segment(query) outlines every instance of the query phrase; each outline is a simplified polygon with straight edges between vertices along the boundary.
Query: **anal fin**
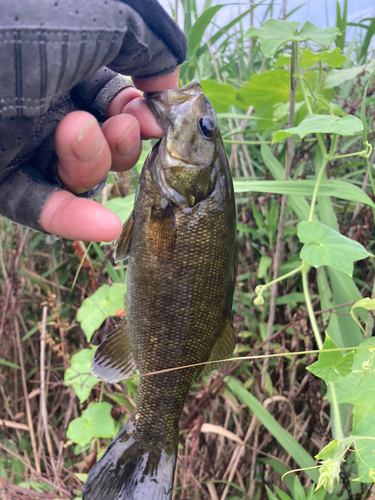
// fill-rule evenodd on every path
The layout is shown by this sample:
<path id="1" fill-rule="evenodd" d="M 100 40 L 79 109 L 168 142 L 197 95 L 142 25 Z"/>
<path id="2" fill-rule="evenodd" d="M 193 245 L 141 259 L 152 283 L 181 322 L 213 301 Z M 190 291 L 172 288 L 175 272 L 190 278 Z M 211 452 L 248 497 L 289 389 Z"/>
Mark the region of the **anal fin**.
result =
<path id="1" fill-rule="evenodd" d="M 115 253 L 114 258 L 115 262 L 123 261 L 128 257 L 130 249 L 132 237 L 134 226 L 134 209 L 128 218 L 124 223 L 122 232 L 120 236 L 115 243 Z"/>
<path id="2" fill-rule="evenodd" d="M 111 383 L 116 383 L 130 376 L 136 367 L 133 354 L 131 339 L 131 335 L 127 319 L 125 319 L 114 329 L 100 345 L 96 352 L 92 361 L 91 368 L 92 373 L 97 377 Z"/>
<path id="3" fill-rule="evenodd" d="M 204 366 L 203 370 L 200 373 L 200 375 L 204 375 L 216 369 L 221 366 L 221 362 L 218 360 L 226 359 L 230 357 L 234 349 L 236 343 L 235 338 L 233 327 L 230 318 L 225 318 L 222 329 L 219 337 L 212 351 L 210 356 L 209 361 L 219 361 L 216 363 L 210 363 Z"/>

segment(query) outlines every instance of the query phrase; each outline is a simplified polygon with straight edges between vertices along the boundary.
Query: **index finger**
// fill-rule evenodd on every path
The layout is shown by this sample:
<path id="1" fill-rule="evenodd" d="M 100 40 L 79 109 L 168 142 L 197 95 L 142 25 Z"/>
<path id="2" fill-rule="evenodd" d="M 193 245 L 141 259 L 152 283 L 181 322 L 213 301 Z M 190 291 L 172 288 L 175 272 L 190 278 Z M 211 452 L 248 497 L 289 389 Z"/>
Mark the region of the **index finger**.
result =
<path id="1" fill-rule="evenodd" d="M 133 82 L 136 88 L 144 92 L 160 92 L 168 89 L 179 88 L 179 80 L 180 66 L 178 66 L 173 73 L 166 75 L 156 77 L 152 78 L 132 78 Z"/>

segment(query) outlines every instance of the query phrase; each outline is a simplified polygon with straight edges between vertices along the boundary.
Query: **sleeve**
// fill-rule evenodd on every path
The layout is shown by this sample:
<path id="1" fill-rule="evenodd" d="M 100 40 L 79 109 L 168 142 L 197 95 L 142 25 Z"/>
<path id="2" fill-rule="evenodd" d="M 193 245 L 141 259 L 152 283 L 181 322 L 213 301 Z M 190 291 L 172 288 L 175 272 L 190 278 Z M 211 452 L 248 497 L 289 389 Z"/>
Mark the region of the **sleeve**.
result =
<path id="1" fill-rule="evenodd" d="M 41 231 L 38 220 L 42 209 L 49 196 L 58 189 L 64 189 L 56 174 L 56 158 L 53 145 L 53 134 L 58 124 L 67 113 L 76 109 L 86 109 L 102 121 L 109 101 L 129 83 L 117 73 L 146 78 L 170 73 L 186 59 L 186 40 L 184 36 L 156 0 L 54 0 L 13 0 L 2 7 L 0 22 L 0 214 L 25 225 Z M 84 196 L 95 195 L 95 190 Z"/>

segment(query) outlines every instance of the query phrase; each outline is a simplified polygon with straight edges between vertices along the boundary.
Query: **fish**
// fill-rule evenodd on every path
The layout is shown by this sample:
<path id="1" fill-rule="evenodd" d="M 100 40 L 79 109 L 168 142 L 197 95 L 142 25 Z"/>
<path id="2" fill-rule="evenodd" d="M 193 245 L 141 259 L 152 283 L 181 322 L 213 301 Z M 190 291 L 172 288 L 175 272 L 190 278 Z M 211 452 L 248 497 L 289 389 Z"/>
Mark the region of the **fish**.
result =
<path id="1" fill-rule="evenodd" d="M 185 366 L 228 358 L 232 354 L 235 344 L 231 310 L 236 276 L 236 213 L 233 186 L 227 159 L 214 110 L 198 82 L 194 81 L 184 87 L 145 95 L 145 101 L 166 133 L 149 153 L 141 172 L 133 209 L 115 246 L 115 261 L 128 259 L 127 278 L 127 316 L 96 350 L 92 365 L 92 374 L 113 384 L 131 376 L 135 369 L 148 376 L 140 376 L 137 405 L 132 416 L 91 471 L 84 487 L 83 500 L 170 500 L 172 493 L 179 435 L 179 419 L 191 385 L 197 377 L 212 370 L 214 363 L 201 366 Z M 172 368 L 181 368 L 173 371 L 164 371 Z"/>

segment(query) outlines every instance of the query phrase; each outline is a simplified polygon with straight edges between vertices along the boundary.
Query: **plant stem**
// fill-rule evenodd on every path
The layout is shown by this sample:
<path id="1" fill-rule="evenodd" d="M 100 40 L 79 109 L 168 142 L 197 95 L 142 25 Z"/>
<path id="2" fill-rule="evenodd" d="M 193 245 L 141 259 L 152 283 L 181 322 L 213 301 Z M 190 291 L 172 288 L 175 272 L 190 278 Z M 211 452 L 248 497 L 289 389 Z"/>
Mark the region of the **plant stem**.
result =
<path id="1" fill-rule="evenodd" d="M 99 396 L 99 403 L 101 403 L 103 399 L 104 387 L 104 382 L 101 382 L 101 384 Z"/>
<path id="2" fill-rule="evenodd" d="M 295 56 L 296 66 L 295 77 L 298 83 L 301 87 L 302 94 L 307 108 L 308 114 L 313 114 L 312 110 L 307 94 L 306 90 L 301 73 L 300 68 L 300 55 L 299 57 L 300 47 L 299 42 L 295 42 L 296 44 L 296 52 Z"/>
<path id="3" fill-rule="evenodd" d="M 307 279 L 307 275 L 309 268 L 308 264 L 303 260 L 302 280 L 303 284 L 303 288 L 305 299 L 310 321 L 312 328 L 319 350 L 323 350 L 323 343 L 322 339 L 315 317 L 309 292 Z M 341 425 L 339 406 L 336 392 L 335 387 L 333 382 L 329 382 L 328 386 L 331 392 L 332 400 L 331 405 L 333 410 L 333 414 L 331 417 L 333 421 L 332 429 L 333 437 L 339 441 L 341 444 L 343 440 L 343 433 Z"/>
<path id="4" fill-rule="evenodd" d="M 303 288 L 305 299 L 310 321 L 315 338 L 319 349 L 321 350 L 323 347 L 323 343 L 317 323 L 315 317 L 312 304 L 311 299 L 309 292 L 307 278 L 307 274 L 310 267 L 305 261 L 303 261 L 302 270 L 302 276 Z"/>
<path id="5" fill-rule="evenodd" d="M 336 392 L 334 383 L 329 381 L 328 386 L 330 388 L 332 401 L 331 405 L 333 409 L 333 421 L 334 425 L 332 425 L 332 433 L 334 438 L 340 443 L 344 446 L 343 439 L 344 439 L 343 432 L 341 426 L 340 413 L 339 409 L 339 405 Z"/>
<path id="6" fill-rule="evenodd" d="M 259 290 L 259 291 L 258 295 L 262 295 L 263 291 L 272 286 L 272 285 L 284 280 L 294 275 L 303 270 L 304 266 L 303 264 L 297 268 L 296 269 L 277 278 L 273 280 L 272 281 L 258 287 L 257 287 L 255 291 Z"/>
<path id="7" fill-rule="evenodd" d="M 323 177 L 327 163 L 332 158 L 335 147 L 337 135 L 333 135 L 329 153 L 327 154 L 321 134 L 316 134 L 317 140 L 323 157 L 321 166 L 316 181 L 310 207 L 309 217 L 309 221 L 313 220 L 315 206 L 320 183 Z M 307 274 L 310 266 L 304 261 L 302 261 L 302 273 L 303 291 L 311 325 L 319 350 L 323 350 L 323 342 L 316 320 L 312 304 L 308 286 Z M 334 384 L 329 382 L 328 387 L 330 388 L 332 396 L 332 417 L 333 424 L 332 428 L 338 441 L 342 444 L 343 434 L 340 417 L 339 406 Z M 313 114 L 307 94 L 303 77 L 301 76 L 298 56 L 299 48 L 297 43 L 296 58 L 296 78 L 300 85 L 301 89 L 306 105 L 309 114 Z"/>
<path id="8" fill-rule="evenodd" d="M 309 216 L 308 220 L 311 221 L 313 220 L 315 206 L 318 193 L 319 186 L 323 176 L 327 162 L 328 161 L 326 156 L 324 156 L 323 159 L 322 163 L 318 176 L 316 180 L 316 184 L 315 184 L 312 198 L 310 208 Z"/>

